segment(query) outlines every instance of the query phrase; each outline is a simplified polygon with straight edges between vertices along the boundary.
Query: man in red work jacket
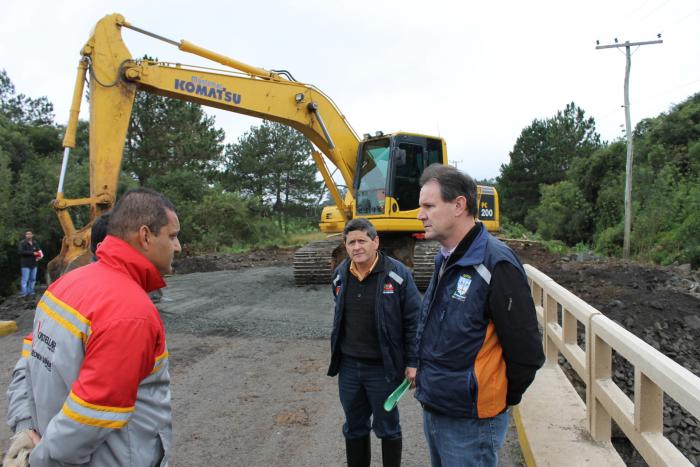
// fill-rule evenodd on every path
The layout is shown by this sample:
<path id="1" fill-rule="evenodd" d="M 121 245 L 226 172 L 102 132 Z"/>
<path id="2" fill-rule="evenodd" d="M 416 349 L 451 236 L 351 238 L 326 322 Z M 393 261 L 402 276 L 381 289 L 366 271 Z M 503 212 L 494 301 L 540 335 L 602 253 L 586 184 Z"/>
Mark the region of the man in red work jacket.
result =
<path id="1" fill-rule="evenodd" d="M 165 286 L 162 276 L 170 272 L 174 253 L 180 250 L 178 235 L 180 226 L 173 204 L 158 192 L 138 188 L 125 194 L 112 211 L 107 236 L 97 249 L 98 261 L 65 274 L 50 286 L 37 306 L 32 334 L 26 339 L 8 391 L 8 424 L 18 435 L 8 451 L 10 457 L 31 450 L 28 463 L 33 467 L 73 464 L 96 466 L 127 465 L 167 465 L 171 441 L 171 414 L 168 360 L 164 327 L 157 310 L 148 297 L 148 292 Z"/>

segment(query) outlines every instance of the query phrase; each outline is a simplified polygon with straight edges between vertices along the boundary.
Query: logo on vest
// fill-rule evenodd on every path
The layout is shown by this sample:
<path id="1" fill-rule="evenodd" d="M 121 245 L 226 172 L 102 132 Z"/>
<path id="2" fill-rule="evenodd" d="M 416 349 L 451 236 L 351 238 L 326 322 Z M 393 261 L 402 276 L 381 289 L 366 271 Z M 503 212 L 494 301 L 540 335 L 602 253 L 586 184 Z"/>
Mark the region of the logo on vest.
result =
<path id="1" fill-rule="evenodd" d="M 394 289 L 393 284 L 389 282 L 384 285 L 383 292 L 385 294 L 392 294 L 394 293 Z"/>
<path id="2" fill-rule="evenodd" d="M 463 274 L 459 279 L 457 283 L 456 289 L 452 296 L 452 298 L 462 301 L 465 301 L 467 293 L 471 283 L 471 277 L 473 276 L 467 274 Z"/>

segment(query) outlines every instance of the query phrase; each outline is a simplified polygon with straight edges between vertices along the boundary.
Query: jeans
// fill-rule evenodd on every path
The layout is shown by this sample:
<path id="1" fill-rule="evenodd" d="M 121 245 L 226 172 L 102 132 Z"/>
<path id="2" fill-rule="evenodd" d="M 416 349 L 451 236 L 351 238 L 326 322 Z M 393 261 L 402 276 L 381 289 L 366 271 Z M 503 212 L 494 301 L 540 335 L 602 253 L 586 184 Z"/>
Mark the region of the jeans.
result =
<path id="1" fill-rule="evenodd" d="M 37 270 L 37 267 L 30 268 L 28 267 L 21 267 L 21 296 L 34 295 L 35 291 L 35 286 Z"/>
<path id="2" fill-rule="evenodd" d="M 385 400 L 396 388 L 402 382 L 398 381 L 388 381 L 382 364 L 370 364 L 343 355 L 340 366 L 338 383 L 341 404 L 345 413 L 346 421 L 343 426 L 343 433 L 346 439 L 356 439 L 366 437 L 372 429 L 379 439 L 392 439 L 401 437 L 398 406 L 387 413 L 383 407 Z M 372 420 L 370 425 L 370 416 Z"/>
<path id="3" fill-rule="evenodd" d="M 425 410 L 423 412 L 424 431 L 429 449 L 432 467 L 448 467 L 465 466 L 482 467 L 491 466 L 495 467 L 498 463 L 498 451 L 504 445 L 509 419 L 509 414 L 505 412 L 492 418 L 482 419 L 454 418 Z"/>

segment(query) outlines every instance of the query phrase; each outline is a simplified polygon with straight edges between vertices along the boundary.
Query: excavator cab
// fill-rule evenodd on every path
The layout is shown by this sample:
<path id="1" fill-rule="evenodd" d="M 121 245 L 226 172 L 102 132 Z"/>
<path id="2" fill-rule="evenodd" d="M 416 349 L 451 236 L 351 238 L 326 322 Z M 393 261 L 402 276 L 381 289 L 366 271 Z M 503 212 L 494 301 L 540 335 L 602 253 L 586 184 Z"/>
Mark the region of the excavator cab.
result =
<path id="1" fill-rule="evenodd" d="M 425 168 L 434 163 L 444 163 L 444 143 L 441 139 L 417 135 L 400 133 L 396 134 L 365 139 L 360 146 L 356 173 L 355 190 L 356 197 L 355 214 L 363 217 L 384 216 L 400 219 L 416 219 L 420 192 L 419 180 Z"/>

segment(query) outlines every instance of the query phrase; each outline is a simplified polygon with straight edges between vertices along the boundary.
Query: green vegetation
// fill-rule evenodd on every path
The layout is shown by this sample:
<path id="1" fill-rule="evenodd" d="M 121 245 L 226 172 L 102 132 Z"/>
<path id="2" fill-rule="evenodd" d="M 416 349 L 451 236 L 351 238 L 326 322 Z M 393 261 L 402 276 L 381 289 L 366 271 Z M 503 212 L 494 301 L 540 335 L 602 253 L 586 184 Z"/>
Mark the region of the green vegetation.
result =
<path id="1" fill-rule="evenodd" d="M 182 225 L 181 242 L 186 253 L 218 251 L 239 251 L 260 247 L 291 244 L 290 236 L 314 231 L 320 215 L 317 199 L 321 194 L 321 183 L 316 181 L 316 169 L 311 157 L 311 146 L 301 134 L 288 127 L 263 121 L 261 126 L 253 127 L 234 144 L 223 145 L 224 133 L 199 105 L 140 92 L 136 98 L 124 152 L 123 168 L 117 195 L 133 187 L 146 186 L 162 192 L 175 203 Z M 61 139 L 64 128 L 54 123 L 53 107 L 46 98 L 33 99 L 17 93 L 7 73 L 0 69 L 0 296 L 17 290 L 19 272 L 17 246 L 25 230 L 33 230 L 48 260 L 58 254 L 63 234 L 50 203 L 55 197 L 62 156 Z M 88 123 L 79 122 L 76 147 L 71 153 L 64 191 L 68 198 L 89 197 L 88 154 Z M 75 226 L 80 227 L 89 222 L 89 210 L 73 210 Z"/>
<path id="2" fill-rule="evenodd" d="M 604 255 L 620 255 L 622 250 L 626 142 L 599 143 L 593 119 L 585 119 L 584 112 L 572 103 L 554 117 L 544 121 L 536 120 L 522 132 L 510 154 L 510 163 L 503 166 L 497 184 L 503 200 L 504 215 L 547 240 L 559 240 L 570 246 L 578 244 L 591 247 Z M 637 258 L 662 264 L 689 263 L 695 268 L 700 267 L 700 92 L 657 117 L 642 120 L 634 131 L 633 212 L 631 250 Z"/>
<path id="3" fill-rule="evenodd" d="M 137 94 L 126 144 L 118 194 L 136 186 L 147 186 L 163 192 L 176 204 L 183 228 L 181 238 L 186 253 L 239 251 L 266 246 L 300 245 L 321 235 L 316 229 L 321 207 L 322 185 L 317 179 L 309 142 L 296 131 L 283 125 L 262 121 L 232 144 L 224 145 L 224 133 L 198 105 L 145 93 Z M 594 120 L 572 102 L 549 119 L 535 120 L 520 134 L 497 180 L 507 236 L 543 240 L 552 251 L 583 250 L 591 248 L 604 255 L 620 255 L 622 246 L 623 200 L 626 145 L 624 141 L 601 142 Z M 637 258 L 665 264 L 676 262 L 700 266 L 700 93 L 662 114 L 638 123 L 635 133 L 632 251 Z M 33 229 L 48 259 L 57 256 L 63 235 L 50 203 L 55 196 L 61 161 L 61 139 L 64 128 L 54 122 L 53 106 L 45 97 L 33 98 L 18 93 L 6 72 L 0 70 L 0 295 L 16 291 L 18 272 L 17 245 L 26 229 Z M 88 197 L 88 124 L 79 122 L 76 147 L 72 152 L 64 191 L 69 198 Z M 73 213 L 78 228 L 90 221 L 86 207 Z"/>
<path id="4" fill-rule="evenodd" d="M 509 239 L 523 240 L 537 242 L 543 245 L 549 251 L 555 254 L 562 255 L 567 254 L 573 251 L 586 251 L 590 250 L 585 244 L 578 244 L 573 248 L 568 246 L 559 240 L 545 239 L 539 233 L 533 232 L 527 229 L 521 224 L 513 222 L 505 217 L 501 217 L 501 229 L 500 236 Z"/>

